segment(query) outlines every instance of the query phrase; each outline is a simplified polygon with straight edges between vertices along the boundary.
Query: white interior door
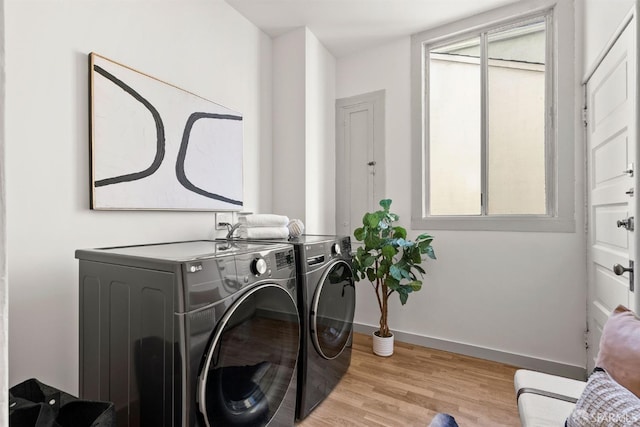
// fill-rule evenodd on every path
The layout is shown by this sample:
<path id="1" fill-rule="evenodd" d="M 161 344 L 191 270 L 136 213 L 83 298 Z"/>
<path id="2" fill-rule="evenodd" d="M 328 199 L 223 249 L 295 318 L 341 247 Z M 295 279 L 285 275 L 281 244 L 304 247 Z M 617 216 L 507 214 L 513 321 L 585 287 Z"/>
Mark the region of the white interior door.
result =
<path id="1" fill-rule="evenodd" d="M 361 225 L 364 213 L 379 209 L 378 203 L 384 196 L 384 90 L 372 93 L 336 100 L 336 224 L 336 234 L 353 236 L 353 230 Z"/>
<path id="2" fill-rule="evenodd" d="M 599 64 L 586 82 L 586 101 L 588 184 L 588 276 L 589 280 L 587 313 L 588 317 L 587 368 L 589 372 L 594 366 L 603 325 L 611 312 L 619 304 L 634 308 L 634 278 L 630 272 L 616 273 L 615 269 L 628 268 L 636 259 L 636 239 L 639 232 L 625 223 L 636 217 L 638 172 L 637 147 L 637 99 L 636 19 L 631 15 L 626 25 L 622 26 L 620 36 L 612 43 Z"/>

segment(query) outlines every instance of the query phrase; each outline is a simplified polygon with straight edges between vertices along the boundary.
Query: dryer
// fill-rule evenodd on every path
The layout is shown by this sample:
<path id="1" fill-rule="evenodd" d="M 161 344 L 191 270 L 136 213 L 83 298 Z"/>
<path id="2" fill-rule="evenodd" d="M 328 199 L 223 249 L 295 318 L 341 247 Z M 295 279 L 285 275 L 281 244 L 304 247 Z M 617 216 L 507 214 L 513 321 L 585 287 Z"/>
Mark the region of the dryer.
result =
<path id="1" fill-rule="evenodd" d="M 346 236 L 303 235 L 290 241 L 294 247 L 297 258 L 298 294 L 301 313 L 302 337 L 299 360 L 298 385 L 299 390 L 296 406 L 296 415 L 298 419 L 303 419 L 329 395 L 347 371 L 351 361 L 353 320 L 355 309 L 355 290 L 351 259 L 350 237 Z"/>
<path id="2" fill-rule="evenodd" d="M 269 245 L 238 242 L 189 241 L 97 249 L 78 250 L 80 285 L 80 396 L 85 399 L 114 401 L 118 426 L 144 427 L 293 426 L 295 417 L 296 375 L 300 338 L 300 321 L 297 307 L 295 253 L 290 245 Z"/>
<path id="3" fill-rule="evenodd" d="M 289 242 L 295 250 L 298 281 L 298 302 L 302 329 L 300 351 L 298 362 L 298 395 L 296 405 L 296 416 L 299 420 L 304 418 L 330 394 L 347 370 L 351 361 L 353 319 L 355 310 L 355 290 L 351 259 L 351 245 L 349 236 L 322 235 L 312 235 L 308 234 L 286 240 L 269 240 L 273 243 Z"/>

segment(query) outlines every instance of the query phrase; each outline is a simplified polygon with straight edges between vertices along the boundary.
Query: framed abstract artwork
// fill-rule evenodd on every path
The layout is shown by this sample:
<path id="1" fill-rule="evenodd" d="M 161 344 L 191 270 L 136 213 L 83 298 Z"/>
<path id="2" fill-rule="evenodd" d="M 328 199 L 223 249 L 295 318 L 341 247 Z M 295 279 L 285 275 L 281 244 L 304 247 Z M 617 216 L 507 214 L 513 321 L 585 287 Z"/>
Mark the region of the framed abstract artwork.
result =
<path id="1" fill-rule="evenodd" d="M 243 118 L 241 114 L 189 92 L 91 52 L 89 56 L 90 70 L 90 119 L 91 209 L 104 210 L 199 210 L 208 211 L 241 210 L 243 205 Z"/>

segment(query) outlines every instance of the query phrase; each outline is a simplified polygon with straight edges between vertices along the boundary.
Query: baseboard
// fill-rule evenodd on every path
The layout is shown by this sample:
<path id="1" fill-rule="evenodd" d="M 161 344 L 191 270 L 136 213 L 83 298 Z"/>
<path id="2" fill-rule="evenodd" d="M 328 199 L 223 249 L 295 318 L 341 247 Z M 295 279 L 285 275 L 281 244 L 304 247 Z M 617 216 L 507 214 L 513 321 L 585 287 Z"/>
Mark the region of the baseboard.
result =
<path id="1" fill-rule="evenodd" d="M 585 380 L 587 376 L 586 367 L 565 364 L 491 349 L 456 342 L 433 338 L 405 332 L 400 332 L 394 331 L 395 339 L 402 342 L 413 344 L 435 349 L 498 362 L 518 367 L 581 380 Z M 354 323 L 354 331 L 359 333 L 370 334 L 378 329 L 376 326 Z"/>

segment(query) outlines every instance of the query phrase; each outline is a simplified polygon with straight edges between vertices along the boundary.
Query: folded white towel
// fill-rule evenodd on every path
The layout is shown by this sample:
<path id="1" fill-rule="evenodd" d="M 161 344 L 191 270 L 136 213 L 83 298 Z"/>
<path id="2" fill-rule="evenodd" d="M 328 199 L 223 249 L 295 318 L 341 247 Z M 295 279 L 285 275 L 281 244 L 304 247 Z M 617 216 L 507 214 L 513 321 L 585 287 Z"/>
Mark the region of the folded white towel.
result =
<path id="1" fill-rule="evenodd" d="M 251 214 L 249 215 L 244 215 L 239 217 L 238 220 L 239 223 L 248 227 L 286 227 L 289 222 L 289 218 L 287 216 L 271 214 Z"/>
<path id="2" fill-rule="evenodd" d="M 238 234 L 240 238 L 249 239 L 287 239 L 289 236 L 289 230 L 286 226 L 280 227 L 250 227 L 240 226 L 238 230 Z"/>

